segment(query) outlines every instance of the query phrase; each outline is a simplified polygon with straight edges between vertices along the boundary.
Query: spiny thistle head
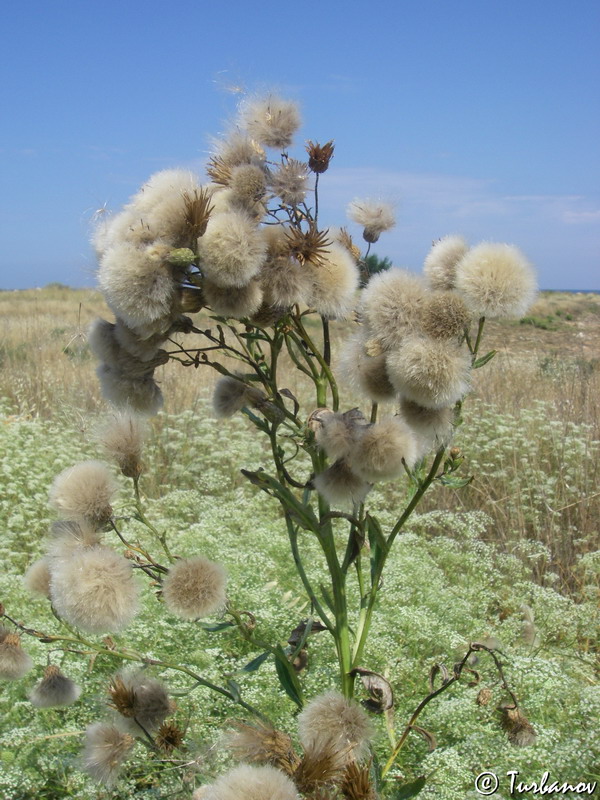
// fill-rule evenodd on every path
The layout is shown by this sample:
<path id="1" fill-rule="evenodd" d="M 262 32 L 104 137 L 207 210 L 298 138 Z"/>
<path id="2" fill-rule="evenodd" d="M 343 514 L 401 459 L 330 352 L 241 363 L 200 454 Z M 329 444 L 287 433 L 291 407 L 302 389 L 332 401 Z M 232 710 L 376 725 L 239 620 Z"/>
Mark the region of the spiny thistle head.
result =
<path id="1" fill-rule="evenodd" d="M 117 632 L 127 627 L 137 612 L 139 588 L 133 578 L 131 564 L 122 556 L 104 545 L 97 545 L 89 548 L 76 550 L 68 559 L 57 561 L 52 568 L 50 589 L 52 602 L 57 614 L 71 624 L 88 633 L 98 633 Z"/>
<path id="2" fill-rule="evenodd" d="M 226 600 L 226 574 L 224 569 L 221 565 L 202 556 L 196 556 L 177 561 L 170 568 L 164 579 L 162 587 L 163 598 L 168 609 L 175 615 L 184 619 L 194 619 L 204 617 L 212 614 L 224 607 Z"/>
<path id="3" fill-rule="evenodd" d="M 32 668 L 33 663 L 30 657 L 21 647 L 21 639 L 19 635 L 0 625 L 0 679 L 9 680 L 17 680 L 23 677 Z"/>
<path id="4" fill-rule="evenodd" d="M 370 764 L 360 765 L 355 762 L 351 762 L 346 767 L 341 785 L 342 794 L 346 800 L 376 800 L 376 794 L 371 781 L 370 772 Z"/>
<path id="5" fill-rule="evenodd" d="M 203 236 L 206 230 L 209 218 L 213 210 L 210 193 L 205 188 L 199 188 L 192 191 L 184 192 L 183 196 L 184 214 L 184 238 L 186 246 L 194 244 L 199 237 Z"/>
<path id="6" fill-rule="evenodd" d="M 520 251 L 511 245 L 484 242 L 471 249 L 461 260 L 456 267 L 456 288 L 463 296 L 467 305 L 473 314 L 480 317 L 501 318 L 518 318 L 523 316 L 535 298 L 537 290 L 535 274 L 531 265 Z"/>
<path id="7" fill-rule="evenodd" d="M 30 701 L 34 706 L 43 708 L 65 706 L 74 703 L 79 697 L 81 693 L 81 688 L 75 684 L 72 680 L 65 676 L 57 666 L 53 665 L 46 666 L 42 680 L 34 687 L 29 696 Z"/>
<path id="8" fill-rule="evenodd" d="M 120 768 L 132 749 L 135 741 L 133 737 L 126 733 L 122 733 L 116 726 L 106 723 L 96 722 L 87 727 L 84 748 L 81 759 L 83 769 L 94 779 L 110 787 L 116 782 Z"/>
<path id="9" fill-rule="evenodd" d="M 293 774 L 298 762 L 298 757 L 294 751 L 290 737 L 286 734 L 277 730 L 269 724 L 261 721 L 251 724 L 240 722 L 235 722 L 232 730 L 228 735 L 226 741 L 227 746 L 240 761 L 262 764 L 269 764 L 276 767 L 289 775 Z"/>
<path id="10" fill-rule="evenodd" d="M 122 672 L 113 677 L 109 686 L 109 693 L 112 706 L 124 719 L 132 721 L 127 730 L 134 734 L 139 733 L 139 725 L 145 730 L 151 732 L 157 729 L 174 709 L 170 700 L 165 686 L 158 680 L 150 677 L 142 671 L 138 670 L 133 672 Z"/>
<path id="11" fill-rule="evenodd" d="M 120 410 L 112 413 L 98 432 L 98 438 L 106 456 L 114 460 L 126 477 L 135 478 L 139 477 L 143 469 L 141 457 L 144 444 L 147 433 L 147 427 L 144 420 L 138 415 L 129 410 Z"/>
<path id="12" fill-rule="evenodd" d="M 451 290 L 455 287 L 456 275 L 456 267 L 458 263 L 468 251 L 468 244 L 463 237 L 456 235 L 449 235 L 434 242 L 425 260 L 424 267 L 424 273 L 430 288 L 436 291 L 444 291 Z"/>
<path id="13" fill-rule="evenodd" d="M 363 227 L 363 238 L 369 243 L 376 243 L 382 233 L 394 227 L 396 223 L 393 206 L 391 204 L 367 199 L 356 199 L 349 204 L 347 209 L 347 213 L 350 219 Z"/>
<path id="14" fill-rule="evenodd" d="M 155 742 L 159 749 L 170 755 L 173 751 L 182 747 L 184 740 L 185 732 L 179 726 L 172 722 L 163 722 L 157 730 L 155 737 Z"/>
<path id="15" fill-rule="evenodd" d="M 308 166 L 311 171 L 317 174 L 321 174 L 327 171 L 330 162 L 334 151 L 334 143 L 332 139 L 321 146 L 317 141 L 316 143 L 309 140 L 306 145 L 306 149 L 308 156 Z"/>
<path id="16" fill-rule="evenodd" d="M 295 102 L 284 100 L 274 94 L 264 98 L 260 98 L 246 102 L 241 109 L 240 120 L 250 136 L 263 146 L 284 150 L 291 144 L 294 135 L 302 123 L 298 106 Z"/>
<path id="17" fill-rule="evenodd" d="M 307 231 L 303 231 L 297 228 L 293 228 L 286 231 L 286 235 L 288 242 L 289 253 L 298 260 L 300 264 L 304 266 L 309 261 L 313 266 L 318 267 L 324 264 L 330 248 L 332 241 L 328 236 L 328 230 L 320 231 L 312 224 Z"/>
<path id="18" fill-rule="evenodd" d="M 369 718 L 359 704 L 346 698 L 339 691 L 332 690 L 316 697 L 304 707 L 298 717 L 298 725 L 300 740 L 305 751 L 317 753 L 332 746 L 340 752 L 346 753 L 346 762 L 363 760 L 369 753 L 369 741 L 372 735 L 372 730 Z"/>
<path id="19" fill-rule="evenodd" d="M 108 521 L 112 515 L 111 501 L 117 489 L 115 481 L 105 465 L 98 461 L 88 460 L 77 464 L 64 470 L 55 478 L 50 490 L 50 505 L 64 515 L 76 519 L 83 519 L 94 524 L 102 525 Z"/>

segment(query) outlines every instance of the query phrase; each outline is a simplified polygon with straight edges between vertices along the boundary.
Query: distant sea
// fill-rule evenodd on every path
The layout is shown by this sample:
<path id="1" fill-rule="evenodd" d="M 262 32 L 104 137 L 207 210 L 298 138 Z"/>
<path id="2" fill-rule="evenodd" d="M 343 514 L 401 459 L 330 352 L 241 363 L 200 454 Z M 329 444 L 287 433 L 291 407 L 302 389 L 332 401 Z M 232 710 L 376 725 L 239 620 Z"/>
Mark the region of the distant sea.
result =
<path id="1" fill-rule="evenodd" d="M 575 289 L 541 289 L 541 291 L 550 292 L 570 293 L 577 294 L 600 294 L 600 289 L 593 290 Z"/>

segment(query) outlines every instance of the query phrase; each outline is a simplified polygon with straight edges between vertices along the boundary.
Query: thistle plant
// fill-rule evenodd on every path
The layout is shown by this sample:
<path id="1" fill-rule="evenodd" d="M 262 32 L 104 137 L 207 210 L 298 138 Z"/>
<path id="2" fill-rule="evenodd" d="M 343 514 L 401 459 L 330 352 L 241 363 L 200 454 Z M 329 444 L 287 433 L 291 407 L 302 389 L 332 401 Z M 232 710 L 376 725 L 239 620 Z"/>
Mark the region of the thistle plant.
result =
<path id="1" fill-rule="evenodd" d="M 364 658 L 388 557 L 424 494 L 435 484 L 459 489 L 471 480 L 460 473 L 463 455 L 451 442 L 473 377 L 496 353 L 482 350 L 486 318 L 521 316 L 535 297 L 535 279 L 531 266 L 514 246 L 487 242 L 471 247 L 458 235 L 436 241 L 426 257 L 422 276 L 394 266 L 369 277 L 370 247 L 396 223 L 392 206 L 377 200 L 353 199 L 347 211 L 362 235 L 362 250 L 345 227 L 322 226 L 319 216 L 320 183 L 334 155 L 334 143 L 307 142 L 305 160 L 288 154 L 301 122 L 297 104 L 272 96 L 244 103 L 231 133 L 215 143 L 204 182 L 187 170 L 167 170 L 154 175 L 119 213 L 102 221 L 93 238 L 99 261 L 98 281 L 116 321 L 97 320 L 88 334 L 102 391 L 115 410 L 100 436 L 104 455 L 112 459 L 131 483 L 135 521 L 147 528 L 156 548 L 143 544 L 113 508 L 116 485 L 110 469 L 99 461 L 85 461 L 59 474 L 50 490 L 50 501 L 59 517 L 50 530 L 45 557 L 30 567 L 25 580 L 32 592 L 47 596 L 64 630 L 53 636 L 14 620 L 3 608 L 6 626 L 0 636 L 0 676 L 18 680 L 32 665 L 21 646 L 21 633 L 61 648 L 106 656 L 137 668 L 116 673 L 106 695 L 114 718 L 90 723 L 80 764 L 95 778 L 111 786 L 139 743 L 178 765 L 184 763 L 185 732 L 174 718 L 167 685 L 151 675 L 174 671 L 227 697 L 243 716 L 229 733 L 229 750 L 242 764 L 194 791 L 194 797 L 206 800 L 316 798 L 364 799 L 395 796 L 394 765 L 411 732 L 435 738 L 416 723 L 425 706 L 464 677 L 477 681 L 472 654 L 487 654 L 495 666 L 506 701 L 498 716 L 513 743 L 530 744 L 535 735 L 506 679 L 500 655 L 486 642 L 474 642 L 451 670 L 436 664 L 430 672 L 430 690 L 405 726 L 396 729 L 392 682 L 369 669 Z M 236 608 L 228 596 L 226 568 L 198 553 L 173 554 L 167 533 L 156 528 L 144 509 L 143 419 L 156 413 L 164 402 L 154 371 L 170 360 L 191 371 L 216 370 L 213 410 L 221 421 L 240 413 L 265 441 L 269 456 L 261 470 L 242 469 L 243 475 L 281 509 L 281 527 L 310 611 L 283 643 L 265 640 L 258 610 Z M 156 593 L 158 609 L 206 632 L 235 629 L 254 651 L 248 674 L 272 658 L 279 684 L 298 710 L 297 734 L 277 730 L 259 709 L 246 702 L 233 679 L 218 685 L 202 677 L 194 665 L 144 655 L 111 639 L 134 619 L 142 590 Z M 311 663 L 311 636 L 329 637 L 339 669 L 316 697 L 306 697 L 302 673 Z M 76 702 L 81 690 L 51 664 L 30 697 L 40 707 Z M 398 509 L 395 523 L 386 529 L 369 503 L 373 486 L 393 481 Z M 306 554 L 308 541 L 316 544 L 329 581 L 320 583 Z M 383 764 L 373 758 L 373 738 L 383 726 L 391 746 Z M 295 395 L 280 377 L 282 364 L 292 365 L 305 387 Z M 402 797 L 416 796 L 424 782 L 404 787 Z"/>

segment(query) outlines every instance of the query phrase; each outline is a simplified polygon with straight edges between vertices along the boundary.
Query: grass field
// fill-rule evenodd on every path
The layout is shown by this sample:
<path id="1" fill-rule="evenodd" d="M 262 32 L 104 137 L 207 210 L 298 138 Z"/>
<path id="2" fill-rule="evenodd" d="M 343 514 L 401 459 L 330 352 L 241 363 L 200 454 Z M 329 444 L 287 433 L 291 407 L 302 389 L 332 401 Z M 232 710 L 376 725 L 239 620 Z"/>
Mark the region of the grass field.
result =
<path id="1" fill-rule="evenodd" d="M 597 780 L 600 760 L 598 662 L 598 600 L 600 596 L 600 296 L 545 293 L 523 322 L 489 324 L 485 342 L 499 354 L 479 373 L 454 442 L 465 454 L 464 473 L 475 477 L 464 490 L 436 487 L 399 541 L 385 583 L 365 666 L 386 675 L 395 689 L 398 727 L 423 696 L 431 664 L 443 661 L 451 666 L 471 639 L 491 637 L 500 641 L 512 683 L 539 735 L 535 747 L 515 749 L 499 730 L 494 701 L 483 709 L 474 702 L 479 688 L 462 685 L 428 707 L 422 723 L 437 738 L 438 748 L 428 754 L 426 742 L 414 735 L 403 752 L 399 770 L 408 779 L 424 774 L 431 777 L 419 797 L 441 800 L 474 799 L 473 779 L 480 771 L 519 769 L 524 778 L 536 779 L 547 769 L 558 779 Z M 110 316 L 97 292 L 56 286 L 40 290 L 0 293 L 0 522 L 3 574 L 0 598 L 16 617 L 46 632 L 60 629 L 44 600 L 31 600 L 22 586 L 21 573 L 40 553 L 51 515 L 47 505 L 47 490 L 58 471 L 79 460 L 98 456 L 92 433 L 104 409 L 84 333 L 96 315 Z M 254 612 L 265 639 L 284 642 L 305 611 L 278 511 L 247 485 L 238 470 L 268 464 L 262 445 L 242 418 L 215 422 L 210 407 L 213 375 L 171 363 L 158 371 L 166 409 L 153 421 L 142 488 L 148 513 L 159 530 L 168 530 L 172 550 L 185 556 L 198 550 L 225 563 L 236 605 Z M 175 772 L 150 753 L 113 791 L 99 790 L 75 768 L 82 730 L 106 708 L 104 685 L 119 663 L 108 655 L 91 661 L 67 654 L 62 665 L 86 688 L 81 701 L 67 710 L 34 710 L 26 696 L 46 660 L 47 647 L 26 642 L 37 667 L 24 681 L 3 685 L 0 731 L 0 799 L 185 797 L 224 760 L 217 729 L 236 708 L 200 688 L 180 700 L 180 722 L 188 728 L 188 767 Z M 273 668 L 267 663 L 253 675 L 240 676 L 239 669 L 256 654 L 229 634 L 191 629 L 156 611 L 156 600 L 146 591 L 141 614 L 121 641 L 134 642 L 137 651 L 190 664 L 213 680 L 236 674 L 245 697 L 291 731 L 291 703 L 273 688 Z M 328 643 L 316 636 L 303 680 L 308 697 L 327 681 L 334 667 Z M 388 484 L 374 497 L 381 519 L 392 518 L 399 490 Z M 279 380 L 310 406 L 294 371 L 284 368 Z M 500 692 L 488 663 L 480 663 L 482 679 L 499 700 Z M 185 693 L 190 686 L 166 668 L 159 671 L 173 689 Z M 131 495 L 124 480 L 118 513 L 131 513 Z M 378 725 L 378 747 L 385 752 L 385 729 Z M 534 622 L 524 620 L 524 606 L 533 610 Z M 333 343 L 337 346 L 349 327 L 344 325 Z"/>

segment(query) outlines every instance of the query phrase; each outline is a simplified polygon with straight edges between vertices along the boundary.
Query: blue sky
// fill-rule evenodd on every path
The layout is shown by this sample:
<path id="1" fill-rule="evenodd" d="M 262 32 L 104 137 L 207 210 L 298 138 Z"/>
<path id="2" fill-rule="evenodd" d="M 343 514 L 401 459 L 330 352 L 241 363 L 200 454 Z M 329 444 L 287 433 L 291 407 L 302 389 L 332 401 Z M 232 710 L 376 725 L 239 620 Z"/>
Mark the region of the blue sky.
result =
<path id="1" fill-rule="evenodd" d="M 203 169 L 212 136 L 224 130 L 243 92 L 276 90 L 300 103 L 304 121 L 296 153 L 301 155 L 305 139 L 336 141 L 335 157 L 321 184 L 321 220 L 343 225 L 346 204 L 355 197 L 379 197 L 397 204 L 398 226 L 383 236 L 374 251 L 418 272 L 433 238 L 460 232 L 473 243 L 483 239 L 516 243 L 537 267 L 541 288 L 600 289 L 600 105 L 597 98 L 600 81 L 600 4 L 595 0 L 437 0 L 361 0 L 321 4 L 135 0 L 4 0 L 0 14 L 0 57 L 2 61 L 0 155 L 0 288 L 21 288 L 59 281 L 76 286 L 93 284 L 94 258 L 88 243 L 91 223 L 96 208 L 118 209 L 151 173 L 174 165 Z"/>

